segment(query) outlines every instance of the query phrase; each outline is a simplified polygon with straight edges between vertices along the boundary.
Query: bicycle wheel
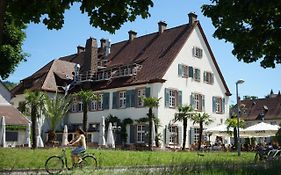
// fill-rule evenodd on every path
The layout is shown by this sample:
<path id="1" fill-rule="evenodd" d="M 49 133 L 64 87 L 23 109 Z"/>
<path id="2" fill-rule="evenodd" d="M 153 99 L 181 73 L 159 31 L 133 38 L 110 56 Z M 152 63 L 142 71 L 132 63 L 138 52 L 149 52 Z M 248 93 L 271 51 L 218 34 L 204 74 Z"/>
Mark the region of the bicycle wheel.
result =
<path id="1" fill-rule="evenodd" d="M 46 161 L 45 166 L 45 170 L 50 174 L 58 174 L 62 172 L 64 165 L 63 159 L 61 157 L 57 156 L 53 156 L 49 157 Z"/>
<path id="2" fill-rule="evenodd" d="M 97 161 L 95 157 L 91 155 L 87 155 L 82 158 L 82 162 L 79 164 L 81 165 L 79 165 L 83 172 L 87 173 L 87 172 L 89 173 L 95 171 L 95 170 L 97 166 Z"/>
<path id="3" fill-rule="evenodd" d="M 260 161 L 260 157 L 259 153 L 257 153 L 255 154 L 254 163 L 258 163 L 256 162 Z"/>

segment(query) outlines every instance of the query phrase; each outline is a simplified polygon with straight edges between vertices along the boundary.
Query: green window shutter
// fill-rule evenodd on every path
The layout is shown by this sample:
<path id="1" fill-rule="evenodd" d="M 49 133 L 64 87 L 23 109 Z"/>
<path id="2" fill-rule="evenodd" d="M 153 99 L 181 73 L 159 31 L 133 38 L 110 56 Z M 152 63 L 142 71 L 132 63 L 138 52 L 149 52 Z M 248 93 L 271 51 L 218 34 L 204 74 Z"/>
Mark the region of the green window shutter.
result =
<path id="1" fill-rule="evenodd" d="M 109 109 L 109 93 L 103 93 L 103 109 Z"/>
<path id="2" fill-rule="evenodd" d="M 216 113 L 216 97 L 212 97 L 212 105 L 213 113 Z"/>
<path id="3" fill-rule="evenodd" d="M 214 82 L 214 74 L 212 72 L 211 77 L 211 84 L 215 83 Z"/>
<path id="4" fill-rule="evenodd" d="M 190 98 L 190 104 L 194 109 L 194 104 L 195 106 L 194 101 L 194 93 L 191 93 Z"/>
<path id="5" fill-rule="evenodd" d="M 131 91 L 129 90 L 127 91 L 126 92 L 126 106 L 127 108 L 130 107 L 131 95 Z"/>
<path id="6" fill-rule="evenodd" d="M 117 109 L 118 107 L 117 103 L 118 97 L 118 92 L 113 92 L 113 98 L 112 105 L 112 109 Z"/>
<path id="7" fill-rule="evenodd" d="M 165 95 L 164 93 L 165 97 L 165 107 L 169 107 L 169 94 L 170 96 L 169 92 L 170 90 L 166 88 L 165 89 Z"/>
<path id="8" fill-rule="evenodd" d="M 193 78 L 193 67 L 191 66 L 188 67 L 189 71 L 189 77 Z"/>
<path id="9" fill-rule="evenodd" d="M 150 97 L 151 96 L 150 93 L 150 87 L 146 87 L 145 90 L 145 95 L 146 97 Z"/>
<path id="10" fill-rule="evenodd" d="M 222 113 L 225 113 L 225 98 L 222 98 Z"/>
<path id="11" fill-rule="evenodd" d="M 178 126 L 177 129 L 178 127 L 178 142 L 179 146 L 182 146 L 183 141 L 183 137 L 182 126 Z"/>
<path id="12" fill-rule="evenodd" d="M 206 82 L 207 82 L 207 73 L 208 72 L 204 71 L 203 76 L 203 81 Z"/>
<path id="13" fill-rule="evenodd" d="M 190 129 L 190 135 L 189 133 L 190 138 L 189 136 L 190 140 L 190 144 L 193 144 L 194 142 L 194 128 L 192 126 Z"/>
<path id="14" fill-rule="evenodd" d="M 178 64 L 178 76 L 181 77 L 183 76 L 183 65 L 182 64 Z"/>
<path id="15" fill-rule="evenodd" d="M 167 144 L 168 145 L 170 141 L 170 133 L 169 128 L 166 124 L 165 126 L 165 144 Z"/>
<path id="16" fill-rule="evenodd" d="M 130 125 L 130 143 L 136 143 L 136 139 L 137 131 L 136 125 Z"/>
<path id="17" fill-rule="evenodd" d="M 130 100 L 130 107 L 135 107 L 136 105 L 136 90 L 131 90 L 131 91 L 130 95 L 131 93 Z"/>
<path id="18" fill-rule="evenodd" d="M 202 97 L 202 110 L 204 113 L 205 109 L 205 96 L 204 95 L 200 96 Z"/>
<path id="19" fill-rule="evenodd" d="M 182 104 L 182 91 L 178 91 L 178 106 L 181 106 Z"/>

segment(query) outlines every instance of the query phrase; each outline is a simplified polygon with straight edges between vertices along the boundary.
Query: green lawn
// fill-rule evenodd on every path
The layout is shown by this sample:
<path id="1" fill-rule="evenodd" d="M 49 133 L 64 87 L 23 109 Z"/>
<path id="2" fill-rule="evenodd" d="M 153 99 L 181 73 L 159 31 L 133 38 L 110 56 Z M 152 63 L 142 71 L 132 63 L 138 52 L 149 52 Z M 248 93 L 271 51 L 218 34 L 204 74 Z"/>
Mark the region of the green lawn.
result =
<path id="1" fill-rule="evenodd" d="M 104 150 L 88 149 L 88 152 L 92 152 L 96 155 L 98 162 L 98 166 L 104 167 L 109 166 L 128 166 L 151 165 L 173 165 L 196 164 L 200 164 L 217 163 L 222 165 L 231 163 L 232 164 L 241 163 L 243 164 L 252 163 L 254 158 L 254 153 L 242 153 L 240 157 L 237 156 L 237 153 L 233 152 L 229 153 L 223 152 L 213 152 L 203 153 L 204 156 L 198 156 L 196 152 L 180 152 L 158 151 L 151 152 L 149 151 L 126 151 Z M 0 148 L 0 169 L 36 168 L 44 168 L 44 164 L 46 160 L 49 156 L 58 155 L 62 152 L 60 148 L 44 149 L 35 149 L 37 150 L 14 148 Z M 68 149 L 68 156 L 70 156 L 70 149 Z"/>

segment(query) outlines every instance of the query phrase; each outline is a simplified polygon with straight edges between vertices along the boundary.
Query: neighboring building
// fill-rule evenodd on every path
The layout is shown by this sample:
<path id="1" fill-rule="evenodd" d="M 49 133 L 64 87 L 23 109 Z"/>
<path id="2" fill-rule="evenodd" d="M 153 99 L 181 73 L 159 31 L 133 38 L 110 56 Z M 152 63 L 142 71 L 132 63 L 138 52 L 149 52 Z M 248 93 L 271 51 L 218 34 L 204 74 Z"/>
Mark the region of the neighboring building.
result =
<path id="1" fill-rule="evenodd" d="M 152 111 L 160 119 L 160 127 L 158 131 L 162 136 L 163 146 L 176 145 L 181 146 L 183 133 L 182 132 L 182 122 L 173 123 L 174 115 L 177 111 L 177 106 L 183 104 L 191 104 L 197 112 L 206 112 L 212 116 L 213 122 L 210 127 L 224 123 L 228 115 L 228 102 L 230 93 L 201 26 L 194 13 L 190 13 L 188 24 L 183 25 L 166 30 L 167 23 L 163 22 L 158 23 L 159 30 L 157 32 L 138 37 L 135 31 L 129 31 L 129 39 L 124 41 L 112 44 L 108 40 L 102 39 L 99 48 L 95 39 L 91 38 L 87 40 L 85 48 L 80 46 L 77 47 L 77 53 L 69 56 L 62 57 L 49 63 L 31 76 L 23 80 L 13 91 L 14 96 L 13 101 L 16 106 L 24 101 L 23 94 L 25 89 L 48 91 L 50 95 L 56 92 L 64 92 L 62 87 L 66 87 L 70 84 L 69 92 L 74 92 L 83 89 L 90 89 L 96 92 L 100 97 L 100 101 L 93 101 L 90 105 L 90 111 L 88 115 L 89 130 L 98 132 L 98 127 L 102 116 L 107 116 L 111 115 L 116 116 L 122 120 L 126 118 L 130 118 L 134 120 L 146 117 L 148 109 L 143 107 L 142 97 L 151 97 L 161 98 L 160 103 L 158 108 Z M 127 144 L 146 143 L 147 124 L 135 122 L 133 125 L 127 127 L 128 138 Z M 71 127 L 75 127 L 82 124 L 82 103 L 77 99 L 73 104 L 67 117 L 64 121 Z M 198 137 L 198 126 L 189 121 L 188 123 L 187 146 L 197 141 Z M 93 133 L 91 137 L 92 142 L 98 142 L 98 134 Z"/>
<path id="2" fill-rule="evenodd" d="M 29 125 L 29 120 L 22 115 L 16 108 L 6 101 L 2 95 L 0 93 L 0 118 L 5 117 L 6 131 L 6 146 L 14 147 L 17 146 L 22 146 L 26 144 L 27 132 Z"/>
<path id="3" fill-rule="evenodd" d="M 11 93 L 8 88 L 4 85 L 2 81 L 0 79 L 0 93 L 2 96 L 3 97 L 4 97 L 6 101 L 10 102 L 11 98 Z"/>
<path id="4" fill-rule="evenodd" d="M 280 90 L 278 94 L 274 94 L 271 90 L 271 92 L 268 96 L 264 98 L 254 99 L 241 100 L 240 104 L 241 108 L 241 118 L 246 121 L 247 126 L 250 126 L 258 123 L 263 121 L 274 125 L 279 125 L 281 122 L 281 97 Z"/>

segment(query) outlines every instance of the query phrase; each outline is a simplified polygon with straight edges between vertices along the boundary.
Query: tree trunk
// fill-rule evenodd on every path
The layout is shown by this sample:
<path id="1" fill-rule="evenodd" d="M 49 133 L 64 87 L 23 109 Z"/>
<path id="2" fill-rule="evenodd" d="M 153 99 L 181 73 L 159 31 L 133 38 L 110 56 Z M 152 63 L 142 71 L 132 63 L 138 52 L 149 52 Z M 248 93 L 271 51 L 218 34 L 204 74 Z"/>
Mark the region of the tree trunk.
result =
<path id="1" fill-rule="evenodd" d="M 0 46 L 2 45 L 3 41 L 4 25 L 5 18 L 6 4 L 5 0 L 0 0 Z"/>
<path id="2" fill-rule="evenodd" d="M 198 146 L 197 150 L 198 148 L 198 152 L 201 148 L 202 137 L 203 127 L 203 122 L 200 122 L 199 125 L 200 126 L 199 131 L 199 135 Z"/>
<path id="3" fill-rule="evenodd" d="M 153 116 L 152 112 L 152 108 L 150 106 L 148 115 L 149 119 L 149 134 L 148 132 L 149 136 L 149 140 L 148 142 L 149 146 L 149 149 L 152 150 L 152 114 Z"/>
<path id="4" fill-rule="evenodd" d="M 233 132 L 234 136 L 234 144 L 235 148 L 237 148 L 238 142 L 237 132 L 237 128 L 235 126 L 234 129 L 234 134 Z"/>
<path id="5" fill-rule="evenodd" d="M 88 121 L 87 116 L 88 108 L 88 104 L 83 102 L 83 125 L 82 123 L 84 132 L 87 132 L 87 119 Z"/>
<path id="6" fill-rule="evenodd" d="M 50 130 L 48 133 L 48 143 L 52 146 L 54 146 L 54 142 L 56 141 L 56 134 L 54 130 Z"/>
<path id="7" fill-rule="evenodd" d="M 156 147 L 159 147 L 159 142 L 158 133 L 158 129 L 156 125 L 155 127 L 155 131 L 156 135 L 155 133 L 156 137 Z"/>
<path id="8" fill-rule="evenodd" d="M 184 118 L 183 121 L 183 143 L 182 150 L 185 150 L 186 141 L 187 129 L 187 118 Z"/>
<path id="9" fill-rule="evenodd" d="M 31 108 L 31 120 L 32 124 L 31 128 L 32 126 L 31 132 L 32 130 L 32 147 L 34 150 L 37 146 L 36 131 L 36 125 L 37 119 L 36 112 L 37 110 L 35 105 L 32 105 Z"/>

